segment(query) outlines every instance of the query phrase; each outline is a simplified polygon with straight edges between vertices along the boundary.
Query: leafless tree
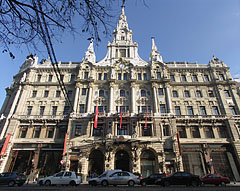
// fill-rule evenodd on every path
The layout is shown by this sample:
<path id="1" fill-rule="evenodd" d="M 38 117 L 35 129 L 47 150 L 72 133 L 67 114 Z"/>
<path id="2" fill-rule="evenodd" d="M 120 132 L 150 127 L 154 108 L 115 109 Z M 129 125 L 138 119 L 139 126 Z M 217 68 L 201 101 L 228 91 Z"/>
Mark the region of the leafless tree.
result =
<path id="1" fill-rule="evenodd" d="M 110 30 L 112 13 L 113 8 L 112 6 L 114 1 L 120 1 L 118 0 L 0 0 L 0 46 L 3 48 L 1 52 L 8 52 L 13 59 L 14 55 L 10 50 L 10 45 L 21 45 L 23 44 L 37 49 L 37 44 L 41 41 L 50 51 L 52 40 L 60 40 L 60 35 L 65 31 L 77 32 L 80 27 L 82 32 L 85 32 L 94 37 L 96 41 L 100 41 L 102 35 L 108 35 Z M 78 16 L 79 26 L 75 27 L 73 19 Z"/>

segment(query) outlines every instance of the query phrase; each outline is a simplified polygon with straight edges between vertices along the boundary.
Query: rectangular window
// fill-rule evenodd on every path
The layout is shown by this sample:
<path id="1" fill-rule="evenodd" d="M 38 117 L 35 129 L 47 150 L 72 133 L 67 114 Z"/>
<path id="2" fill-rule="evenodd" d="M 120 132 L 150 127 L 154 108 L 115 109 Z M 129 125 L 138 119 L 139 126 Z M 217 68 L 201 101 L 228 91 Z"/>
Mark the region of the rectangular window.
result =
<path id="1" fill-rule="evenodd" d="M 180 106 L 175 106 L 175 114 L 177 115 L 181 115 L 181 111 Z"/>
<path id="2" fill-rule="evenodd" d="M 55 116 L 57 112 L 57 106 L 52 106 L 52 115 Z"/>
<path id="3" fill-rule="evenodd" d="M 104 90 L 99 90 L 99 97 L 104 97 Z"/>
<path id="4" fill-rule="evenodd" d="M 219 74 L 219 79 L 220 81 L 224 81 L 225 79 L 223 74 Z"/>
<path id="5" fill-rule="evenodd" d="M 32 93 L 32 98 L 35 98 L 37 95 L 37 91 L 34 90 Z"/>
<path id="6" fill-rule="evenodd" d="M 75 128 L 75 136 L 81 136 L 82 134 L 82 125 L 76 125 Z"/>
<path id="7" fill-rule="evenodd" d="M 226 97 L 231 97 L 230 94 L 229 90 L 224 90 L 225 96 Z"/>
<path id="8" fill-rule="evenodd" d="M 164 136 L 170 136 L 170 130 L 168 125 L 163 125 L 163 130 Z"/>
<path id="9" fill-rule="evenodd" d="M 40 106 L 40 115 L 43 115 L 44 114 L 45 106 Z"/>
<path id="10" fill-rule="evenodd" d="M 192 106 L 187 106 L 187 114 L 190 115 L 194 115 L 193 108 Z"/>
<path id="11" fill-rule="evenodd" d="M 76 74 L 71 74 L 70 82 L 74 82 L 76 76 L 74 75 Z"/>
<path id="12" fill-rule="evenodd" d="M 104 80 L 107 80 L 107 73 L 104 73 Z"/>
<path id="13" fill-rule="evenodd" d="M 93 128 L 93 136 L 102 137 L 103 135 L 103 124 L 99 124 L 98 123 L 97 128 Z"/>
<path id="14" fill-rule="evenodd" d="M 206 115 L 206 111 L 205 106 L 200 106 L 200 114 L 202 115 Z"/>
<path id="15" fill-rule="evenodd" d="M 33 137 L 34 138 L 39 138 L 40 136 L 41 130 L 41 126 L 37 126 L 34 128 Z"/>
<path id="16" fill-rule="evenodd" d="M 126 49 L 119 49 L 121 59 L 122 57 L 126 57 Z"/>
<path id="17" fill-rule="evenodd" d="M 142 80 L 142 76 L 141 73 L 138 73 L 138 80 Z"/>
<path id="18" fill-rule="evenodd" d="M 212 109 L 213 111 L 213 115 L 219 115 L 219 111 L 217 106 L 213 106 Z"/>
<path id="19" fill-rule="evenodd" d="M 160 95 L 164 95 L 164 91 L 163 88 L 158 88 L 158 94 Z"/>
<path id="20" fill-rule="evenodd" d="M 54 132 L 54 128 L 55 130 L 54 126 L 48 126 L 47 131 L 47 135 L 46 133 L 47 137 L 48 138 L 53 138 Z"/>
<path id="21" fill-rule="evenodd" d="M 57 136 L 59 139 L 64 139 L 65 138 L 66 130 L 67 132 L 67 127 L 63 125 L 62 124 L 59 128 L 59 132 Z"/>
<path id="22" fill-rule="evenodd" d="M 193 75 L 193 82 L 198 82 L 198 79 L 197 75 Z"/>
<path id="23" fill-rule="evenodd" d="M 98 76 L 98 80 L 102 80 L 102 73 L 99 73 Z"/>
<path id="24" fill-rule="evenodd" d="M 200 90 L 197 90 L 196 93 L 196 97 L 201 98 L 202 96 L 202 94 Z"/>
<path id="25" fill-rule="evenodd" d="M 186 128 L 184 127 L 177 127 L 177 128 L 179 135 L 180 138 L 187 138 L 186 132 Z"/>
<path id="26" fill-rule="evenodd" d="M 128 128 L 127 124 L 122 124 L 121 129 L 120 128 L 120 124 L 118 124 L 117 127 L 117 135 L 128 135 L 129 133 L 128 132 Z"/>
<path id="27" fill-rule="evenodd" d="M 61 96 L 61 92 L 62 91 L 58 90 L 56 92 L 56 98 L 59 98 Z"/>
<path id="28" fill-rule="evenodd" d="M 157 72 L 157 79 L 161 79 L 161 73 L 159 72 Z"/>
<path id="29" fill-rule="evenodd" d="M 37 77 L 37 82 L 40 82 L 41 80 L 42 75 L 39 74 Z"/>
<path id="30" fill-rule="evenodd" d="M 127 81 L 127 73 L 124 73 L 123 77 L 125 81 L 126 79 Z"/>
<path id="31" fill-rule="evenodd" d="M 44 97 L 47 98 L 49 94 L 49 91 L 46 90 L 44 93 Z"/>
<path id="32" fill-rule="evenodd" d="M 145 73 L 143 73 L 143 79 L 146 80 L 147 80 L 147 74 Z"/>
<path id="33" fill-rule="evenodd" d="M 209 76 L 208 75 L 204 75 L 204 80 L 205 82 L 209 82 Z"/>
<path id="34" fill-rule="evenodd" d="M 210 90 L 208 91 L 209 97 L 214 97 L 214 94 L 212 90 Z"/>
<path id="35" fill-rule="evenodd" d="M 222 126 L 217 128 L 219 135 L 220 138 L 228 138 L 228 134 L 225 126 Z"/>
<path id="36" fill-rule="evenodd" d="M 170 75 L 170 81 L 173 82 L 175 81 L 175 79 L 174 75 Z"/>
<path id="37" fill-rule="evenodd" d="M 63 81 L 64 79 L 64 75 L 60 75 L 60 80 Z"/>
<path id="38" fill-rule="evenodd" d="M 88 72 L 84 72 L 84 79 L 88 79 Z"/>
<path id="39" fill-rule="evenodd" d="M 54 75 L 49 75 L 48 80 L 48 82 L 52 82 L 53 76 Z"/>
<path id="40" fill-rule="evenodd" d="M 236 115 L 236 111 L 234 106 L 229 106 L 230 111 L 232 115 Z"/>
<path id="41" fill-rule="evenodd" d="M 28 116 L 31 115 L 32 110 L 32 106 L 28 106 L 27 109 L 27 114 Z"/>
<path id="42" fill-rule="evenodd" d="M 200 138 L 200 134 L 199 129 L 198 127 L 192 127 L 190 128 L 191 132 L 192 138 Z"/>
<path id="43" fill-rule="evenodd" d="M 175 90 L 173 90 L 172 93 L 173 97 L 176 97 L 174 98 L 178 97 L 178 92 Z"/>
<path id="44" fill-rule="evenodd" d="M 184 93 L 185 97 L 189 98 L 190 96 L 190 92 L 187 90 L 185 90 Z"/>
<path id="45" fill-rule="evenodd" d="M 72 97 L 72 92 L 73 94 L 72 90 L 70 90 L 67 92 L 67 96 L 70 100 Z"/>
<path id="46" fill-rule="evenodd" d="M 214 138 L 214 136 L 213 132 L 212 127 L 204 127 L 204 131 L 206 139 L 207 138 Z"/>
<path id="47" fill-rule="evenodd" d="M 122 80 L 122 78 L 121 73 L 118 73 L 118 80 Z"/>
<path id="48" fill-rule="evenodd" d="M 162 113 L 166 113 L 166 108 L 165 104 L 160 104 L 160 112 Z"/>
<path id="49" fill-rule="evenodd" d="M 85 105 L 84 104 L 80 104 L 80 109 L 79 113 L 84 113 L 85 111 L 84 110 L 85 108 L 84 107 Z"/>
<path id="50" fill-rule="evenodd" d="M 86 95 L 86 88 L 82 88 L 82 94 L 80 95 Z"/>
<path id="51" fill-rule="evenodd" d="M 183 82 L 186 82 L 187 81 L 186 76 L 187 75 L 181 75 L 181 78 Z"/>
<path id="52" fill-rule="evenodd" d="M 145 124 L 141 124 L 142 130 L 142 136 L 152 136 L 152 131 L 151 124 L 147 124 L 146 128 L 145 129 Z"/>
<path id="53" fill-rule="evenodd" d="M 19 129 L 20 133 L 19 134 L 19 138 L 26 138 L 27 133 L 28 129 L 27 126 L 24 126 Z"/>
<path id="54" fill-rule="evenodd" d="M 65 106 L 64 108 L 63 115 L 68 115 L 70 112 L 70 106 Z"/>

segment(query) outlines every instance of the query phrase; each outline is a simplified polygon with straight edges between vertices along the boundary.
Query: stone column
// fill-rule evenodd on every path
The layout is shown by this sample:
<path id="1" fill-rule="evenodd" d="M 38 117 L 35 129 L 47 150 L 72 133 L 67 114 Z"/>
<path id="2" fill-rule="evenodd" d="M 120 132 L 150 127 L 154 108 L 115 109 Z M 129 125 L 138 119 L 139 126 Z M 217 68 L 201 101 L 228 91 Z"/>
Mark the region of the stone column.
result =
<path id="1" fill-rule="evenodd" d="M 131 112 L 132 114 L 136 113 L 136 104 L 135 89 L 135 84 L 131 84 Z"/>
<path id="2" fill-rule="evenodd" d="M 156 88 L 157 87 L 153 86 L 153 90 L 154 100 L 153 99 L 154 103 L 154 113 L 159 113 L 158 110 L 158 104 L 157 97 Z"/>
<path id="3" fill-rule="evenodd" d="M 109 113 L 114 113 L 113 105 L 114 99 L 113 100 L 114 94 L 113 83 L 110 83 L 109 88 L 110 88 L 109 103 Z"/>
<path id="4" fill-rule="evenodd" d="M 92 93 L 92 87 L 93 86 L 89 85 L 88 96 L 87 110 L 87 113 L 90 113 L 91 111 L 91 107 Z"/>
<path id="5" fill-rule="evenodd" d="M 166 85 L 165 89 L 166 91 L 166 98 L 168 110 L 167 109 L 168 113 L 173 113 L 172 107 L 171 96 L 169 88 L 169 85 Z"/>
<path id="6" fill-rule="evenodd" d="M 73 112 L 76 112 L 77 111 L 77 107 L 79 96 L 79 89 L 81 88 L 77 87 L 76 90 L 75 97 L 74 101 Z"/>

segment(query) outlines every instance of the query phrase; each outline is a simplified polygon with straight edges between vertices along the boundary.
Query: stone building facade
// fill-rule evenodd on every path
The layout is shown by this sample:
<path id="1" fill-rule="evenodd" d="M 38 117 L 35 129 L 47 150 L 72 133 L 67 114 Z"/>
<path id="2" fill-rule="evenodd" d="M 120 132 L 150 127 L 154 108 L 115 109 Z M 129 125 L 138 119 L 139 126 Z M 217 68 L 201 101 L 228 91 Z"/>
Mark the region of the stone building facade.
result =
<path id="1" fill-rule="evenodd" d="M 217 58 L 213 57 L 208 64 L 203 64 L 183 62 L 164 62 L 152 37 L 152 48 L 148 62 L 142 60 L 138 54 L 138 44 L 132 41 L 132 32 L 129 28 L 123 8 L 117 25 L 117 29 L 113 31 L 114 40 L 107 45 L 107 56 L 97 63 L 92 40 L 82 62 L 58 63 L 60 72 L 59 76 L 64 82 L 70 103 L 65 98 L 57 80 L 49 59 L 43 60 L 39 63 L 37 56 L 29 55 L 21 67 L 10 87 L 6 89 L 7 94 L 1 112 L 5 117 L 0 121 L 2 146 L 10 133 L 11 137 L 6 148 L 6 152 L 0 157 L 0 171 L 19 171 L 29 173 L 32 169 L 41 175 L 47 175 L 65 168 L 73 170 L 82 174 L 84 179 L 92 173 L 99 174 L 105 170 L 112 169 L 121 169 L 140 173 L 145 177 L 152 173 L 163 172 L 169 173 L 180 169 L 200 175 L 215 171 L 239 181 L 240 163 L 240 128 L 239 93 L 229 71 L 229 67 Z M 94 128 L 95 108 L 99 108 L 97 128 Z M 62 156 L 66 132 L 66 152 Z M 119 123 L 122 117 L 121 129 Z"/>

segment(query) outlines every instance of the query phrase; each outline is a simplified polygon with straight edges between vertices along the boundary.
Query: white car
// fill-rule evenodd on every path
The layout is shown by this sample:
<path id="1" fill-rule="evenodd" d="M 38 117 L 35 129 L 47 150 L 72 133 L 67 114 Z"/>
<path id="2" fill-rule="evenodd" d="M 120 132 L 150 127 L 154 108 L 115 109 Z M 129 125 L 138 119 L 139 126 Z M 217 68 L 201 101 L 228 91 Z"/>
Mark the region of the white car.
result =
<path id="1" fill-rule="evenodd" d="M 119 169 L 117 170 L 108 170 L 103 173 L 98 177 L 94 178 L 92 178 L 88 181 L 89 183 L 89 185 L 96 186 L 100 184 L 102 184 L 106 181 L 103 180 L 107 180 L 109 177 L 111 175 L 116 172 L 120 172 L 123 171 Z"/>
<path id="2" fill-rule="evenodd" d="M 77 176 L 75 172 L 69 171 L 63 171 L 58 173 L 57 173 L 51 176 L 50 176 L 43 178 L 38 179 L 38 183 L 41 187 L 41 185 L 45 185 L 47 186 L 60 184 L 61 185 L 68 185 L 75 186 L 80 184 L 81 182 L 81 176 Z"/>

